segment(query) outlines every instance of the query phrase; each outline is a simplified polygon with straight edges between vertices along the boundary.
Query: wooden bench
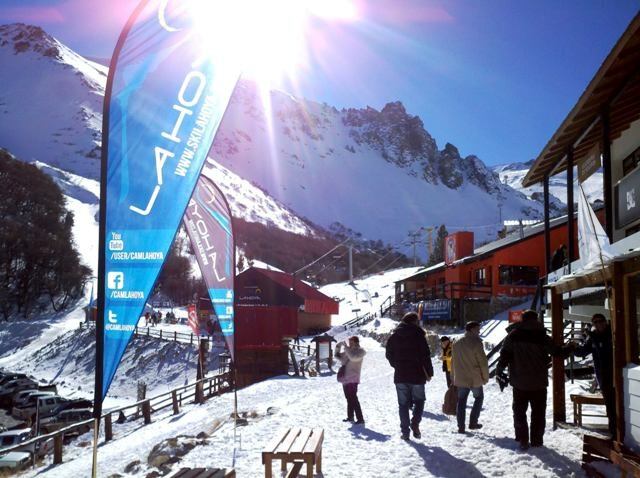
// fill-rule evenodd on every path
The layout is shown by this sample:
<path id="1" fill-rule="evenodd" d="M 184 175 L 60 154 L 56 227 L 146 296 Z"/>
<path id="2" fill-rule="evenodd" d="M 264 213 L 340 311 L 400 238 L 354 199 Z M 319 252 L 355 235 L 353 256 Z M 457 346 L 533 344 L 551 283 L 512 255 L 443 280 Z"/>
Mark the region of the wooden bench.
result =
<path id="1" fill-rule="evenodd" d="M 170 478 L 235 478 L 236 476 L 234 469 L 226 470 L 228 469 L 208 468 L 182 468 L 177 472 Z"/>
<path id="2" fill-rule="evenodd" d="M 315 465 L 317 473 L 321 473 L 322 455 L 322 446 L 324 435 L 324 430 L 320 428 L 311 429 L 309 428 L 290 428 L 281 431 L 265 448 L 262 454 L 262 462 L 265 467 L 265 478 L 272 478 L 272 461 L 277 459 L 281 460 L 281 471 L 287 471 L 287 464 L 292 463 L 293 467 L 286 476 L 291 478 L 296 477 L 301 470 L 303 464 L 306 464 L 306 478 L 313 478 L 313 466 Z"/>
<path id="3" fill-rule="evenodd" d="M 570 398 L 573 404 L 574 412 L 574 425 L 582 427 L 582 419 L 584 416 L 595 417 L 606 417 L 606 415 L 584 414 L 582 411 L 582 405 L 605 405 L 604 398 L 600 395 L 593 395 L 571 394 Z"/>

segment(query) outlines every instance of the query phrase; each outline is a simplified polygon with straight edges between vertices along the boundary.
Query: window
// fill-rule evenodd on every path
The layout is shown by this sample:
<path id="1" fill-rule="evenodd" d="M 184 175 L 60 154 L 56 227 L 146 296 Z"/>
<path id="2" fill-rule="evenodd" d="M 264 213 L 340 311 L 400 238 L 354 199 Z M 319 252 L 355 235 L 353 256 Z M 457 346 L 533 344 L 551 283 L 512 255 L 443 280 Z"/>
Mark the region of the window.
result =
<path id="1" fill-rule="evenodd" d="M 474 283 L 477 285 L 485 285 L 486 283 L 486 271 L 485 267 L 480 269 L 476 269 L 474 272 Z"/>
<path id="2" fill-rule="evenodd" d="M 538 267 L 526 266 L 500 265 L 499 268 L 499 281 L 500 285 L 529 286 L 537 286 L 539 277 L 539 272 Z"/>

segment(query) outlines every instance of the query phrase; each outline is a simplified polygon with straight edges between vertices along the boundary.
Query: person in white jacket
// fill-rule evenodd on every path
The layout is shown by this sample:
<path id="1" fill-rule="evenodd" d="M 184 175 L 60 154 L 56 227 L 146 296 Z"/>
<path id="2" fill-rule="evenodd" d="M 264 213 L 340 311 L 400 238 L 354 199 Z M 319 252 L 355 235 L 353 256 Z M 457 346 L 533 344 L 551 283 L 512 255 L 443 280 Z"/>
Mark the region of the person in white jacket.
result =
<path id="1" fill-rule="evenodd" d="M 353 422 L 355 413 L 356 424 L 363 424 L 365 423 L 357 393 L 360 380 L 362 362 L 366 352 L 359 344 L 359 337 L 353 336 L 348 339 L 348 346 L 343 342 L 339 342 L 336 346 L 336 356 L 342 363 L 343 372 L 339 372 L 338 377 L 338 381 L 343 384 L 343 389 L 347 402 L 347 418 L 342 421 Z"/>

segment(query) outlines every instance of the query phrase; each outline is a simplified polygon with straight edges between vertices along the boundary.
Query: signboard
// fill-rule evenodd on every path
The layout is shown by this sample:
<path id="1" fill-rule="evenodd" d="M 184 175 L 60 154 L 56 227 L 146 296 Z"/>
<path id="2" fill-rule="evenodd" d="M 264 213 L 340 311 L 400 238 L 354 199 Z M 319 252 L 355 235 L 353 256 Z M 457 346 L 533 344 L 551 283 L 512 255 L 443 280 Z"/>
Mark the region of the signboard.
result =
<path id="1" fill-rule="evenodd" d="M 422 321 L 444 321 L 451 320 L 451 299 L 437 299 L 422 302 L 422 316 L 421 314 Z"/>
<path id="2" fill-rule="evenodd" d="M 202 174 L 198 180 L 196 187 L 190 200 L 184 218 L 184 223 L 200 269 L 206 284 L 214 312 L 212 319 L 217 320 L 227 342 L 233 359 L 234 355 L 233 337 L 234 333 L 234 243 L 231 220 L 231 213 L 222 192 L 216 187 L 212 180 Z M 212 333 L 212 324 L 206 326 L 205 330 Z M 204 329 L 201 320 L 200 329 Z"/>
<path id="3" fill-rule="evenodd" d="M 616 227 L 619 229 L 628 225 L 640 219 L 640 166 L 620 180 L 615 187 L 616 203 Z"/>
<path id="4" fill-rule="evenodd" d="M 94 416 L 99 417 L 102 403 L 169 250 L 240 73 L 238 65 L 234 65 L 225 49 L 211 49 L 193 26 L 193 17 L 183 8 L 167 8 L 167 2 L 145 1 L 140 3 L 121 34 L 111 60 L 104 102 L 100 206 L 99 280 Z"/>
<path id="5" fill-rule="evenodd" d="M 450 235 L 445 238 L 445 252 L 444 250 L 445 264 L 450 266 L 456 259 L 457 246 L 456 241 L 456 235 Z"/>
<path id="6" fill-rule="evenodd" d="M 591 149 L 587 155 L 578 165 L 578 177 L 580 182 L 583 182 L 593 174 L 599 170 L 602 166 L 601 161 L 601 154 L 598 144 Z"/>

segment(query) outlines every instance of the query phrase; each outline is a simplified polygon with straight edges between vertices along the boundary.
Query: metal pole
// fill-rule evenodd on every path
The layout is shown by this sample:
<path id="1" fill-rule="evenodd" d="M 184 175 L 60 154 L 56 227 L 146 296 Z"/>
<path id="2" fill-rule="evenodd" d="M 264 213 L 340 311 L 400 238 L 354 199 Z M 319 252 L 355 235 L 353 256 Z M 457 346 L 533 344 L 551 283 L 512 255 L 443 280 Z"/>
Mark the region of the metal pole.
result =
<path id="1" fill-rule="evenodd" d="M 574 222 L 574 200 L 573 189 L 574 177 L 573 173 L 574 165 L 574 161 L 573 148 L 569 148 L 566 159 L 567 163 L 567 196 L 568 218 L 567 224 L 568 246 L 568 273 L 571 273 L 571 263 L 575 255 L 574 244 L 575 229 Z"/>
<path id="2" fill-rule="evenodd" d="M 349 282 L 353 282 L 353 246 L 349 244 Z"/>
<path id="3" fill-rule="evenodd" d="M 611 158 L 610 135 L 609 110 L 605 109 L 601 114 L 602 132 L 602 151 L 603 173 L 603 185 L 605 208 L 605 231 L 611 243 L 613 240 L 613 207 L 614 199 L 612 193 L 612 175 Z"/>
<path id="4" fill-rule="evenodd" d="M 549 275 L 550 269 L 551 255 L 550 232 L 550 224 L 549 201 L 549 177 L 547 174 L 544 179 L 543 185 L 544 207 L 544 224 L 545 256 L 545 277 Z"/>

